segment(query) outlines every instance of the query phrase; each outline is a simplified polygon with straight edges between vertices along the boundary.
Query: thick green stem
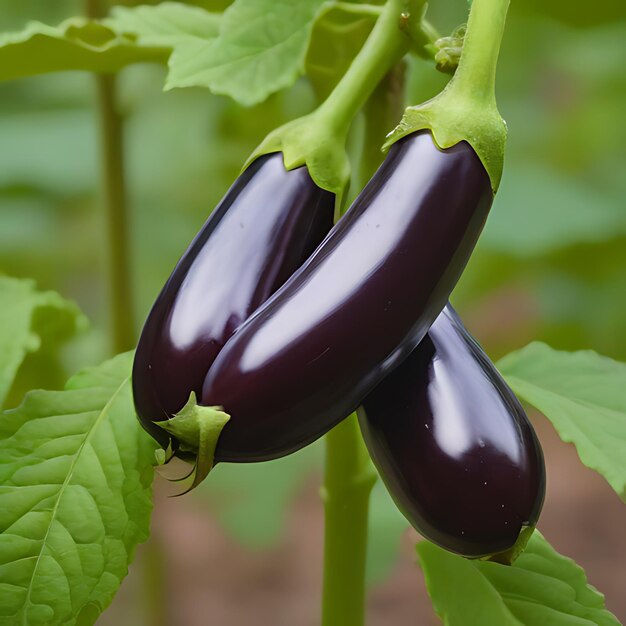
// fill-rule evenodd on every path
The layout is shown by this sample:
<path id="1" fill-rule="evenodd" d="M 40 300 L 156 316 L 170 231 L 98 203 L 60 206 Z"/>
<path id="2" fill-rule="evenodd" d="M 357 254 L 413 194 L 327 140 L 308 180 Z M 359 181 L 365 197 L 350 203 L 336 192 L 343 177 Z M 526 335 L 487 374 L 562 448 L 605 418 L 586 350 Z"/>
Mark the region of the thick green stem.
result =
<path id="1" fill-rule="evenodd" d="M 501 179 L 506 138 L 506 126 L 497 109 L 495 93 L 495 80 L 497 60 L 504 29 L 509 0 L 474 0 L 471 9 L 459 65 L 453 78 L 439 95 L 423 104 L 407 108 L 401 122 L 388 137 L 385 147 L 412 133 L 426 129 L 430 130 L 438 146 L 442 149 L 449 148 L 462 141 L 469 143 L 475 151 L 490 178 L 493 191 L 497 191 Z"/>
<path id="2" fill-rule="evenodd" d="M 327 99 L 313 112 L 290 122 L 270 133 L 251 155 L 244 168 L 261 155 L 281 151 L 286 169 L 306 166 L 312 179 L 319 187 L 335 194 L 338 213 L 343 201 L 350 176 L 350 166 L 345 148 L 346 139 L 352 122 L 375 87 L 385 75 L 402 57 L 408 50 L 412 42 L 410 33 L 413 22 L 421 20 L 425 0 L 388 0 L 374 26 L 368 38 L 346 72 Z"/>
<path id="3" fill-rule="evenodd" d="M 106 221 L 108 294 L 111 340 L 111 351 L 115 354 L 132 349 L 135 344 L 133 316 L 133 302 L 130 275 L 130 262 L 124 158 L 124 138 L 123 119 L 117 108 L 116 99 L 116 77 L 112 75 L 95 75 L 101 141 L 102 201 Z M 108 8 L 108 0 L 85 0 L 85 13 L 89 19 L 98 19 L 104 16 Z"/>
<path id="4" fill-rule="evenodd" d="M 360 433 L 356 415 L 351 415 L 326 435 L 326 458 L 324 484 L 321 491 L 325 509 L 324 576 L 323 588 L 322 626 L 363 626 L 365 613 L 365 577 L 369 498 L 376 476 Z"/>
<path id="5" fill-rule="evenodd" d="M 339 135 L 345 135 L 356 112 L 361 109 L 372 90 L 372 86 L 379 83 L 391 67 L 401 59 L 410 47 L 411 41 L 405 26 L 410 20 L 420 20 L 424 0 L 388 0 L 370 35 L 340 82 L 315 113 Z"/>
<path id="6" fill-rule="evenodd" d="M 364 625 L 365 587 L 369 497 L 377 476 L 360 433 L 357 417 L 352 415 L 326 435 L 326 461 L 324 483 L 322 491 L 325 507 L 324 577 L 323 589 L 323 626 L 360 626 Z M 359 167 L 359 183 L 363 187 L 378 167 L 383 157 L 379 145 L 386 130 L 400 115 L 404 101 L 405 68 L 402 62 L 391 69 L 372 93 L 365 106 L 364 144 Z"/>
<path id="7" fill-rule="evenodd" d="M 479 102 L 495 104 L 495 82 L 497 62 L 504 29 L 509 0 L 473 0 L 469 16 L 462 54 L 457 70 L 449 86 L 449 90 L 457 96 L 470 97 Z"/>
<path id="8" fill-rule="evenodd" d="M 107 233 L 107 260 L 108 290 L 112 351 L 118 353 L 132 349 L 135 344 L 133 316 L 133 301 L 130 277 L 130 260 L 124 163 L 123 128 L 123 120 L 116 107 L 115 96 L 116 77 L 109 75 L 96 75 L 101 133 L 102 161 L 102 193 Z"/>

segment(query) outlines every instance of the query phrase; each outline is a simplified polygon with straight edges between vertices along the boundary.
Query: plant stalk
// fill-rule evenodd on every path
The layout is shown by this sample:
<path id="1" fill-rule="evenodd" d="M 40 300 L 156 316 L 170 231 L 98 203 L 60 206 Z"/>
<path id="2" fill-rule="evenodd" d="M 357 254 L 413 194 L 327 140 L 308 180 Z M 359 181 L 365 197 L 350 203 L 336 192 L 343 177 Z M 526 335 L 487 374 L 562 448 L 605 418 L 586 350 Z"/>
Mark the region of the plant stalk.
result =
<path id="1" fill-rule="evenodd" d="M 322 626 L 363 626 L 365 614 L 365 581 L 369 498 L 376 476 L 361 436 L 356 415 L 354 413 L 326 434 L 326 454 L 324 484 L 321 490 L 325 513 L 324 570 L 322 614 Z"/>
<path id="2" fill-rule="evenodd" d="M 123 128 L 123 119 L 116 107 L 116 77 L 112 75 L 99 75 L 95 77 L 96 82 L 101 130 L 102 166 L 102 198 L 106 222 L 108 293 L 110 317 L 111 347 L 114 354 L 132 349 L 135 344 L 133 316 L 133 300 L 131 282 L 127 203 L 124 162 Z"/>
<path id="3" fill-rule="evenodd" d="M 447 90 L 462 97 L 475 99 L 474 101 L 495 104 L 495 87 L 496 69 L 500 47 L 504 31 L 509 0 L 473 0 L 469 15 L 463 48 L 459 64 L 454 76 L 450 82 Z"/>
<path id="4" fill-rule="evenodd" d="M 123 116 L 118 111 L 116 103 L 116 76 L 99 74 L 95 75 L 100 131 L 102 186 L 102 202 L 106 221 L 107 251 L 107 272 L 111 353 L 115 354 L 132 349 L 135 344 L 133 316 L 133 302 L 131 282 L 127 200 L 125 173 Z M 89 19 L 101 19 L 106 13 L 108 6 L 107 0 L 85 0 L 85 12 Z"/>
<path id="5" fill-rule="evenodd" d="M 411 41 L 406 24 L 409 20 L 420 20 L 425 0 L 388 0 L 365 43 L 341 80 L 325 101 L 320 106 L 316 112 L 328 127 L 333 128 L 337 135 L 345 134 L 354 116 L 354 112 L 362 108 L 371 92 L 371 86 L 379 83 L 385 75 L 406 53 L 410 47 Z"/>
<path id="6" fill-rule="evenodd" d="M 377 477 L 361 435 L 356 415 L 353 414 L 326 435 L 326 459 L 324 483 L 322 490 L 325 512 L 324 576 L 323 591 L 322 626 L 360 626 L 364 625 L 366 592 L 365 585 L 368 527 L 369 497 Z M 405 66 L 401 61 L 388 72 L 372 93 L 364 108 L 364 138 L 359 169 L 359 184 L 362 188 L 375 172 L 384 157 L 379 147 L 385 134 L 400 118 L 404 104 Z"/>

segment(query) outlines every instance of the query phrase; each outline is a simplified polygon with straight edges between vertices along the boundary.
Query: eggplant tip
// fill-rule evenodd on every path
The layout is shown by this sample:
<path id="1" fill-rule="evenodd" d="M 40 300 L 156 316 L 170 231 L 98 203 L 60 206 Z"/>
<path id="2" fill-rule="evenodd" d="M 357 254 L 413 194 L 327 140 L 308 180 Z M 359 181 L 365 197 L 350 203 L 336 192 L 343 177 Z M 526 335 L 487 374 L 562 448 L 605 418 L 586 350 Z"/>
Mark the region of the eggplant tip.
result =
<path id="1" fill-rule="evenodd" d="M 155 423 L 166 431 L 179 442 L 179 449 L 183 452 L 191 452 L 195 457 L 195 461 L 189 473 L 179 478 L 167 480 L 177 483 L 189 481 L 189 486 L 182 492 L 174 496 L 184 495 L 199 485 L 208 475 L 214 465 L 215 452 L 220 434 L 223 428 L 230 419 L 230 415 L 224 412 L 221 407 L 215 406 L 208 407 L 197 404 L 195 392 L 191 392 L 188 402 L 175 416 L 170 419 Z M 157 461 L 160 457 L 165 462 L 170 460 L 174 453 L 168 454 L 172 450 L 171 441 L 166 450 L 157 451 Z"/>
<path id="2" fill-rule="evenodd" d="M 482 560 L 494 562 L 509 566 L 513 564 L 516 559 L 523 553 L 536 527 L 535 525 L 523 525 L 516 541 L 512 547 L 506 550 L 483 558 Z"/>

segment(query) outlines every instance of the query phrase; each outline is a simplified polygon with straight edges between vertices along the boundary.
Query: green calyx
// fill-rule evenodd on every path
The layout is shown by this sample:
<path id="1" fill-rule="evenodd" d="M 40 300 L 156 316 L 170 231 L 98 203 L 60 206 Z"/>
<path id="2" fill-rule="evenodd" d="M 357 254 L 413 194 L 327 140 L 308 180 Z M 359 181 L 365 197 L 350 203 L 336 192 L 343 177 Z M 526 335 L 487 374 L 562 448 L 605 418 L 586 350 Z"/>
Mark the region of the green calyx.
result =
<path id="1" fill-rule="evenodd" d="M 269 134 L 247 161 L 246 167 L 255 159 L 265 154 L 282 152 L 286 169 L 306 166 L 313 180 L 318 186 L 335 194 L 337 208 L 340 209 L 350 179 L 350 168 L 345 145 L 351 123 L 376 87 L 394 65 L 400 61 L 410 48 L 418 31 L 419 42 L 426 42 L 426 36 L 413 24 L 422 22 L 425 0 L 387 0 L 368 38 L 345 74 L 324 102 L 312 113 L 288 123 Z"/>
<path id="2" fill-rule="evenodd" d="M 333 128 L 327 124 L 318 111 L 292 121 L 272 131 L 255 150 L 244 165 L 244 169 L 257 158 L 263 155 L 282 151 L 285 168 L 291 170 L 305 165 L 311 177 L 317 186 L 335 194 L 337 207 L 341 206 L 343 196 L 348 187 L 350 178 L 350 166 L 345 147 L 346 135 L 333 132 Z"/>
<path id="3" fill-rule="evenodd" d="M 444 90 L 436 97 L 420 105 L 407 108 L 401 122 L 389 135 L 383 149 L 387 149 L 398 140 L 412 133 L 422 130 L 430 130 L 438 147 L 442 149 L 450 148 L 463 140 L 470 144 L 480 159 L 490 178 L 493 191 L 497 191 L 501 179 L 507 131 L 505 123 L 498 111 L 495 96 L 495 77 L 497 61 L 509 0 L 473 0 L 458 67 L 453 77 Z"/>
<path id="4" fill-rule="evenodd" d="M 166 465 L 173 458 L 174 454 L 172 447 L 172 442 L 170 440 L 166 449 L 161 448 L 155 449 L 155 458 L 157 466 Z"/>
<path id="5" fill-rule="evenodd" d="M 189 492 L 204 480 L 214 465 L 214 459 L 215 451 L 219 437 L 223 428 L 231 417 L 221 409 L 222 407 L 210 407 L 198 405 L 195 394 L 191 392 L 188 402 L 173 418 L 155 423 L 178 441 L 180 451 L 190 453 L 195 457 L 195 462 L 189 474 L 173 482 L 189 481 L 189 485 L 180 495 Z M 161 456 L 162 462 L 167 462 L 171 456 L 171 443 L 168 447 L 169 453 L 165 451 Z"/>
<path id="6" fill-rule="evenodd" d="M 441 149 L 449 148 L 463 141 L 469 143 L 481 161 L 490 178 L 493 191 L 497 191 L 502 175 L 504 150 L 507 132 L 506 124 L 499 114 L 495 103 L 486 105 L 461 98 L 452 97 L 444 90 L 441 94 L 421 105 L 407 108 L 400 123 L 388 136 L 382 149 L 387 150 L 393 143 L 410 134 L 422 130 L 430 130 L 437 146 Z"/>
<path id="7" fill-rule="evenodd" d="M 534 526 L 523 526 L 515 543 L 511 548 L 503 552 L 485 557 L 481 560 L 491 561 L 506 565 L 511 565 L 524 551 L 536 527 Z"/>

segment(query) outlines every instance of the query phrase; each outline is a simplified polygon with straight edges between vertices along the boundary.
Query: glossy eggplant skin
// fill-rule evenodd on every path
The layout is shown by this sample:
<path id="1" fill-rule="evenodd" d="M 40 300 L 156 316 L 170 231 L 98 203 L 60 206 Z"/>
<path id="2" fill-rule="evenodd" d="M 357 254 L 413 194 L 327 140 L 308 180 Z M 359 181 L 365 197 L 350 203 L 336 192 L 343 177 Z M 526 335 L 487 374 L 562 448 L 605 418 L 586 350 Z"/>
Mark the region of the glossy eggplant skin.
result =
<path id="1" fill-rule="evenodd" d="M 208 372 L 203 388 L 202 405 L 222 405 L 231 418 L 219 437 L 216 460 L 239 462 L 267 460 L 288 454 L 314 441 L 354 410 L 373 387 L 415 348 L 446 303 L 449 294 L 461 274 L 485 222 L 493 197 L 488 175 L 472 148 L 465 141 L 445 151 L 437 148 L 429 131 L 412 134 L 393 145 L 377 173 L 317 250 L 274 296 L 253 314 L 227 343 Z"/>
<path id="2" fill-rule="evenodd" d="M 361 428 L 370 453 L 393 499 L 412 525 L 423 535 L 444 548 L 468 557 L 481 557 L 506 551 L 514 545 L 523 526 L 535 526 L 545 495 L 545 471 L 542 451 L 533 428 L 517 398 L 477 343 L 467 331 L 452 308 L 448 306 L 437 319 L 424 339 L 405 361 L 369 394 L 358 411 Z"/>
<path id="3" fill-rule="evenodd" d="M 145 323 L 135 357 L 132 377 L 135 406 L 142 425 L 165 447 L 170 436 L 152 422 L 168 419 L 184 406 L 193 390 L 199 398 L 206 373 L 220 350 L 239 325 L 291 275 L 313 251 L 332 227 L 335 196 L 314 184 L 305 166 L 288 171 L 283 166 L 282 153 L 274 153 L 256 159 L 239 177 L 210 216 L 177 265 L 158 297 Z"/>

